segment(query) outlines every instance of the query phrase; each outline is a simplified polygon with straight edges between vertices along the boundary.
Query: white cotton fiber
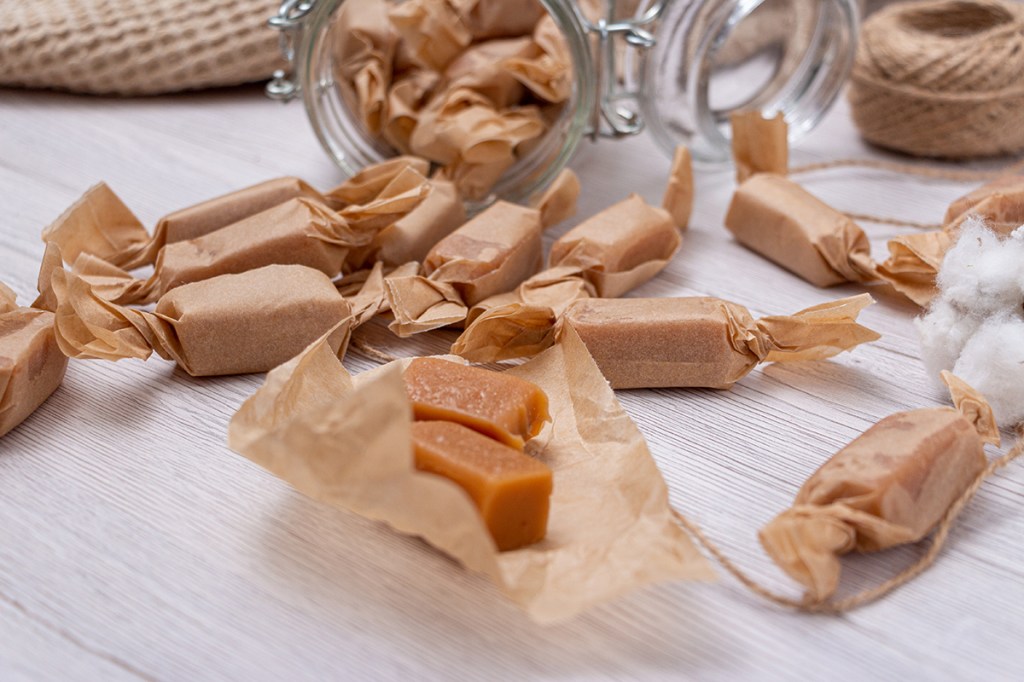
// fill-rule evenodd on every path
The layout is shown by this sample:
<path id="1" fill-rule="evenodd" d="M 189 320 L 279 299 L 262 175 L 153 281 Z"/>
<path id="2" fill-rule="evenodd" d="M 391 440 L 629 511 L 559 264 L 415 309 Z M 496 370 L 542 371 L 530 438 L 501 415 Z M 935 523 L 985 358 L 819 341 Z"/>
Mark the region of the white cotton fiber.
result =
<path id="1" fill-rule="evenodd" d="M 980 318 L 965 314 L 952 304 L 944 300 L 938 299 L 933 304 L 927 315 L 915 321 L 922 346 L 923 357 L 929 376 L 937 379 L 942 370 L 952 368 L 968 341 L 983 322 Z"/>
<path id="2" fill-rule="evenodd" d="M 960 238 L 944 259 L 938 278 L 939 293 L 927 314 L 917 321 L 923 357 L 930 376 L 937 378 L 941 370 L 948 369 L 974 387 L 990 401 L 1001 425 L 1012 426 L 1024 420 L 1024 226 L 1003 239 L 987 229 L 980 220 L 972 219 L 964 224 Z"/>
<path id="3" fill-rule="evenodd" d="M 982 316 L 1004 312 L 1020 304 L 1022 292 L 1021 276 L 1024 263 L 1024 239 L 1013 237 L 1003 240 L 986 228 L 982 222 L 975 217 L 964 224 L 960 237 L 954 248 L 947 253 L 939 273 L 938 284 L 944 300 L 955 305 L 972 311 L 975 315 Z"/>
<path id="4" fill-rule="evenodd" d="M 970 339 L 964 347 L 952 369 L 953 373 L 981 392 L 991 405 L 998 421 L 1003 425 L 1013 425 L 1024 421 L 1024 320 L 1011 317 L 998 317 L 987 320 Z"/>

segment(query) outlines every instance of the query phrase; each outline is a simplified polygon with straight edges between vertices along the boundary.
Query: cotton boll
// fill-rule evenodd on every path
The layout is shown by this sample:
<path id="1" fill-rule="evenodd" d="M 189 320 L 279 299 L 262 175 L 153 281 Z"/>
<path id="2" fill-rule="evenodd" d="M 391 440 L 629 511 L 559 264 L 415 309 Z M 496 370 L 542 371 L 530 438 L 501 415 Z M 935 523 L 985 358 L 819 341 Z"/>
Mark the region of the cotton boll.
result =
<path id="1" fill-rule="evenodd" d="M 943 299 L 935 301 L 927 315 L 915 321 L 921 343 L 923 357 L 929 376 L 938 381 L 939 373 L 943 370 L 952 370 L 966 343 L 982 323 L 982 319 L 964 313 L 957 307 Z"/>
<path id="2" fill-rule="evenodd" d="M 1024 421 L 1024 318 L 1006 315 L 987 320 L 965 344 L 953 368 L 953 372 L 980 392 L 989 402 L 1000 425 L 1006 427 L 1012 426 Z"/>
<path id="3" fill-rule="evenodd" d="M 958 241 L 945 257 L 938 278 L 938 284 L 945 300 L 977 315 L 984 316 L 1011 309 L 1021 301 L 1021 267 L 1024 262 L 1024 240 L 1008 239 L 1004 241 L 984 226 L 979 219 L 971 219 L 964 224 Z"/>

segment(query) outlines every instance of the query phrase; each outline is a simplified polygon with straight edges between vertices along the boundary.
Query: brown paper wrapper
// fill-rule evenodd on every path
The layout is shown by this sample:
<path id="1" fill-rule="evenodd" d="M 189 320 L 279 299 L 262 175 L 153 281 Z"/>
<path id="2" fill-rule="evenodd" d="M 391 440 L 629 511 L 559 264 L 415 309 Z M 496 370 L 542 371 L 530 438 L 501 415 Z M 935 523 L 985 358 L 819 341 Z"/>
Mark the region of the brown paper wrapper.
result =
<path id="1" fill-rule="evenodd" d="M 936 279 L 947 250 L 955 243 L 955 237 L 945 230 L 938 230 L 904 235 L 888 241 L 889 259 L 877 265 L 877 274 L 895 289 L 917 304 L 923 307 L 928 306 L 937 293 Z"/>
<path id="2" fill-rule="evenodd" d="M 793 315 L 767 317 L 755 320 L 744 306 L 714 298 L 590 299 L 576 302 L 566 311 L 564 329 L 571 327 L 579 334 L 613 388 L 698 387 L 728 389 L 760 363 L 825 359 L 879 338 L 878 334 L 856 322 L 859 312 L 874 301 L 869 295 L 863 294 L 808 308 Z"/>
<path id="3" fill-rule="evenodd" d="M 464 23 L 470 30 L 475 40 L 497 38 L 516 37 L 529 34 L 546 13 L 538 0 L 520 0 L 516 2 L 494 2 L 490 0 L 449 0 L 449 4 L 454 7 Z"/>
<path id="4" fill-rule="evenodd" d="M 367 167 L 324 194 L 325 202 L 334 209 L 341 209 L 369 204 L 375 200 L 404 173 L 410 170 L 425 178 L 429 173 L 429 161 L 413 156 L 398 156 Z"/>
<path id="5" fill-rule="evenodd" d="M 388 91 L 387 100 L 386 117 L 381 134 L 387 142 L 402 154 L 409 154 L 411 150 L 411 137 L 419 120 L 419 112 L 429 101 L 440 81 L 441 76 L 435 72 L 423 69 L 417 69 L 397 79 Z"/>
<path id="6" fill-rule="evenodd" d="M 951 203 L 944 217 L 944 225 L 948 226 L 956 222 L 974 210 L 978 209 L 980 204 L 992 199 L 997 199 L 989 205 L 1001 207 L 1003 211 L 990 211 L 994 213 L 1013 213 L 1013 206 L 1018 207 L 1017 214 L 1024 213 L 1024 175 L 1010 175 L 999 178 L 980 187 Z M 1023 216 L 1014 227 L 1024 224 Z M 998 218 L 998 214 L 991 217 Z"/>
<path id="7" fill-rule="evenodd" d="M 271 180 L 224 195 L 172 213 L 159 220 L 151 237 L 142 224 L 105 183 L 100 183 L 90 189 L 52 224 L 43 231 L 43 242 L 57 246 L 68 262 L 74 262 L 81 254 L 86 253 L 125 270 L 129 270 L 153 263 L 161 249 L 166 245 L 200 237 L 297 197 L 321 198 L 318 192 L 298 178 L 286 177 Z"/>
<path id="8" fill-rule="evenodd" d="M 67 358 L 57 346 L 54 335 L 54 314 L 48 311 L 17 306 L 14 292 L 0 282 L 0 437 L 14 429 L 33 413 L 61 384 L 66 370 Z"/>
<path id="9" fill-rule="evenodd" d="M 481 301 L 468 313 L 468 327 L 452 347 L 452 352 L 474 362 L 493 362 L 535 355 L 554 343 L 559 322 L 566 309 L 575 301 L 594 296 L 617 297 L 648 281 L 665 268 L 680 248 L 681 237 L 667 212 L 649 205 L 635 194 L 582 222 L 553 244 L 550 254 L 551 267 L 523 282 L 513 295 L 503 294 Z"/>
<path id="10" fill-rule="evenodd" d="M 573 265 L 580 268 L 596 289 L 598 296 L 609 298 L 618 297 L 647 281 L 660 272 L 677 253 L 682 241 L 681 237 L 671 217 L 665 210 L 651 206 L 636 194 L 631 194 L 628 198 L 598 213 L 575 227 L 553 244 L 549 258 L 552 267 Z"/>
<path id="11" fill-rule="evenodd" d="M 684 146 L 678 146 L 675 152 L 667 186 L 662 203 L 663 208 L 670 213 L 676 226 L 683 231 L 688 227 L 693 208 L 694 194 L 694 184 L 692 160 L 689 150 Z"/>
<path id="12" fill-rule="evenodd" d="M 784 176 L 788 174 L 789 162 L 788 127 L 781 112 L 771 119 L 764 118 L 759 111 L 733 113 L 731 117 L 732 131 L 732 149 L 737 175 L 737 183 L 743 183 L 752 176 L 761 173 L 768 173 Z"/>
<path id="13" fill-rule="evenodd" d="M 367 261 L 382 260 L 387 267 L 394 267 L 413 261 L 419 262 L 425 259 L 432 247 L 467 222 L 463 201 L 453 184 L 442 180 L 432 180 L 428 195 L 416 208 L 379 232 L 371 246 Z"/>
<path id="14" fill-rule="evenodd" d="M 531 198 L 530 205 L 540 211 L 542 225 L 547 229 L 568 219 L 576 214 L 578 200 L 581 189 L 578 177 L 571 169 L 563 169 L 547 189 Z"/>
<path id="15" fill-rule="evenodd" d="M 878 279 L 870 253 L 870 245 L 865 234 L 851 219 L 814 197 L 798 185 L 781 176 L 762 173 L 749 178 L 736 191 L 724 223 L 740 243 L 816 286 L 827 287 L 849 282 L 869 282 Z"/>
<path id="16" fill-rule="evenodd" d="M 573 84 L 572 59 L 564 38 L 553 19 L 547 14 L 538 23 L 534 32 L 533 44 L 534 48 L 529 55 L 509 57 L 501 63 L 502 68 L 530 91 L 536 97 L 554 104 L 566 102 L 571 97 Z"/>
<path id="17" fill-rule="evenodd" d="M 503 202 L 497 202 L 434 246 L 424 260 L 424 276 L 401 278 L 388 278 L 386 282 L 391 309 L 395 316 L 391 329 L 399 336 L 404 337 L 464 321 L 470 307 L 494 295 L 511 290 L 541 267 L 542 255 L 540 211 Z"/>
<path id="18" fill-rule="evenodd" d="M 154 351 L 163 358 L 174 361 L 193 377 L 265 372 L 295 356 L 302 349 L 334 327 L 331 343 L 336 351 L 345 349 L 353 317 L 352 309 L 325 274 L 301 265 L 273 265 L 237 274 L 220 276 L 177 288 L 160 298 L 153 313 L 115 305 L 96 294 L 90 281 L 73 271 L 58 270 L 52 279 L 58 302 L 55 323 L 57 344 L 66 356 L 83 359 L 118 360 L 128 358 L 147 359 Z"/>
<path id="19" fill-rule="evenodd" d="M 472 42 L 473 37 L 468 27 L 449 2 L 442 0 L 407 0 L 392 7 L 389 12 L 391 22 L 399 34 L 412 60 L 421 66 L 441 71 Z"/>
<path id="20" fill-rule="evenodd" d="M 351 110 L 358 113 L 359 118 L 370 133 L 379 133 L 383 124 L 387 101 L 387 94 L 391 83 L 399 37 L 388 17 L 390 3 L 385 0 L 362 0 L 343 4 L 337 14 L 335 30 L 347 39 L 334 42 L 334 63 L 338 68 L 338 81 L 344 99 Z"/>
<path id="21" fill-rule="evenodd" d="M 450 480 L 414 469 L 410 432 L 412 416 L 401 375 L 402 361 L 351 379 L 330 349 L 321 341 L 270 374 L 262 388 L 242 406 L 229 427 L 229 446 L 317 500 L 386 523 L 402 533 L 419 536 L 472 570 L 485 574 L 535 621 L 548 622 L 564 619 L 594 605 L 658 581 L 711 578 L 710 568 L 672 518 L 666 486 L 638 430 L 622 409 L 578 339 L 569 335 L 558 345 L 532 361 L 509 371 L 540 386 L 549 397 L 553 423 L 527 445 L 528 452 L 553 468 L 554 483 L 547 537 L 541 542 L 519 550 L 499 553 L 467 494 Z"/>
<path id="22" fill-rule="evenodd" d="M 504 66 L 507 60 L 529 57 L 536 54 L 537 49 L 531 37 L 530 36 L 486 41 L 470 47 L 451 63 L 444 72 L 446 90 L 451 91 L 462 89 L 472 90 L 485 98 L 494 109 L 503 109 L 514 106 L 522 101 L 526 93 L 523 85 Z"/>
<path id="23" fill-rule="evenodd" d="M 357 182 L 331 191 L 336 201 L 345 196 L 372 195 L 377 182 L 389 181 L 374 198 L 363 204 L 348 204 L 337 213 L 315 199 L 296 198 L 198 238 L 166 245 L 157 257 L 153 275 L 145 280 L 135 279 L 126 272 L 87 254 L 75 261 L 75 273 L 91 281 L 94 292 L 119 305 L 153 302 L 176 287 L 227 274 L 236 274 L 274 264 L 296 264 L 314 268 L 331 277 L 358 267 L 358 261 L 380 232 L 416 208 L 430 192 L 430 182 L 414 168 L 407 165 L 394 165 L 401 170 L 382 178 L 355 177 Z M 370 169 L 368 176 L 380 169 Z"/>
<path id="24" fill-rule="evenodd" d="M 760 533 L 761 542 L 774 561 L 794 579 L 807 588 L 807 598 L 813 602 L 825 601 L 836 591 L 841 573 L 840 556 L 850 552 L 872 552 L 921 540 L 934 528 L 949 508 L 987 467 L 982 442 L 1000 442 L 991 410 L 983 398 L 956 377 L 944 376 L 954 394 L 957 408 L 932 408 L 899 413 L 883 419 L 826 462 L 801 488 L 792 506 L 767 525 Z"/>

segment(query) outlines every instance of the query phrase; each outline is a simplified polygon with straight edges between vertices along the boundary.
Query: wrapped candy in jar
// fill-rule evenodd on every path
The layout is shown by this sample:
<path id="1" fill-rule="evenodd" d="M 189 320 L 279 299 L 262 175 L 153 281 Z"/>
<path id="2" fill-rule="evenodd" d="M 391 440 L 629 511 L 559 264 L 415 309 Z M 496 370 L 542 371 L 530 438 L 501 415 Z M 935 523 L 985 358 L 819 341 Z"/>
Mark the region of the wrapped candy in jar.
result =
<path id="1" fill-rule="evenodd" d="M 429 159 L 445 178 L 455 183 L 472 207 L 500 199 L 520 204 L 557 176 L 584 138 L 623 137 L 649 129 L 669 157 L 680 144 L 688 147 L 697 163 L 726 162 L 730 157 L 729 118 L 734 111 L 753 108 L 784 115 L 793 141 L 813 128 L 835 100 L 851 68 L 856 46 L 856 0 L 767 0 L 759 4 L 734 0 L 657 0 L 644 2 L 630 15 L 637 3 L 479 0 L 304 0 L 287 0 L 269 23 L 284 34 L 294 74 L 278 73 L 266 90 L 271 97 L 285 101 L 301 94 L 314 131 L 329 156 L 348 174 L 387 157 L 406 152 Z M 744 89 L 736 72 L 753 67 L 775 76 Z"/>

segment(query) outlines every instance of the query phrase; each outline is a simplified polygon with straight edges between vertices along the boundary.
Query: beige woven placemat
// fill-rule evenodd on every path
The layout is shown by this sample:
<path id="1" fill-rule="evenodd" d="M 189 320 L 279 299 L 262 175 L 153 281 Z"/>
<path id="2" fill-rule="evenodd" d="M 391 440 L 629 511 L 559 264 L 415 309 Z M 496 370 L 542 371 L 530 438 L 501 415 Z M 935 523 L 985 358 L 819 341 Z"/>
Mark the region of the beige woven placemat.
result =
<path id="1" fill-rule="evenodd" d="M 153 94 L 244 83 L 268 78 L 276 68 L 283 68 L 276 33 L 265 24 L 280 4 L 280 0 L 0 0 L 0 85 L 58 89 L 86 93 L 132 95 Z"/>

